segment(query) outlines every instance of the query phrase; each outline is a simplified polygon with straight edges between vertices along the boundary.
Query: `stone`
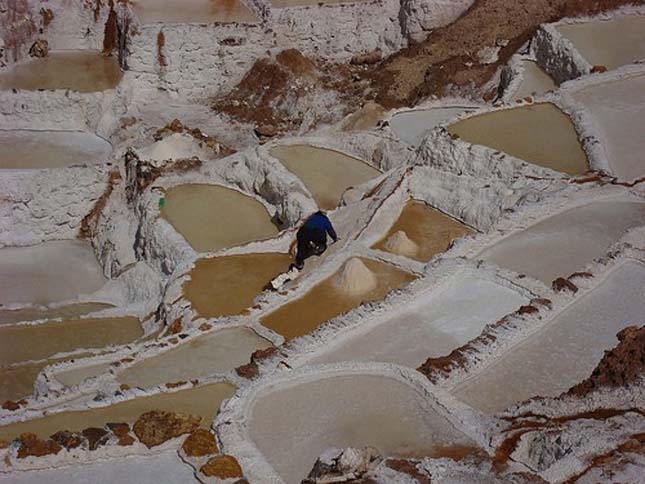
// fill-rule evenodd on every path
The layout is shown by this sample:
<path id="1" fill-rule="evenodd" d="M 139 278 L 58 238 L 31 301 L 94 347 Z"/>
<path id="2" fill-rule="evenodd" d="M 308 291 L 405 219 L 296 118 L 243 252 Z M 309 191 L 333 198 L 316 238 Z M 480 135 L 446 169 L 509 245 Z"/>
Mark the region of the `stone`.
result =
<path id="1" fill-rule="evenodd" d="M 107 423 L 107 427 L 118 437 L 123 437 L 129 434 L 130 430 L 130 428 L 129 424 L 125 423 Z"/>
<path id="2" fill-rule="evenodd" d="M 52 440 L 41 440 L 36 434 L 30 433 L 22 433 L 18 439 L 20 443 L 20 446 L 18 450 L 17 457 L 21 459 L 31 456 L 38 457 L 54 454 L 57 454 L 62 448 L 59 444 Z"/>
<path id="3" fill-rule="evenodd" d="M 171 131 L 172 131 L 176 133 L 180 133 L 184 131 L 184 127 L 180 120 L 176 119 L 175 119 L 166 127 Z"/>
<path id="4" fill-rule="evenodd" d="M 17 402 L 10 400 L 8 400 L 3 403 L 2 408 L 6 410 L 13 411 L 17 411 L 20 407 L 20 406 Z"/>
<path id="5" fill-rule="evenodd" d="M 351 58 L 350 64 L 355 65 L 371 65 L 379 63 L 382 59 L 382 55 L 381 51 L 373 51 L 365 54 L 357 55 Z"/>
<path id="6" fill-rule="evenodd" d="M 63 447 L 68 450 L 73 449 L 78 447 L 82 444 L 83 440 L 82 436 L 78 433 L 72 432 L 66 430 L 62 430 L 57 432 L 50 436 L 50 440 L 51 439 Z"/>
<path id="7" fill-rule="evenodd" d="M 49 48 L 47 40 L 41 39 L 37 39 L 32 45 L 29 50 L 29 56 L 37 58 L 44 58 L 48 56 Z"/>
<path id="8" fill-rule="evenodd" d="M 170 412 L 155 410 L 142 414 L 133 426 L 134 432 L 141 442 L 149 448 L 160 445 L 168 440 L 193 431 L 198 427 L 201 417 Z"/>
<path id="9" fill-rule="evenodd" d="M 199 470 L 206 476 L 211 477 L 216 477 L 221 479 L 238 478 L 244 477 L 243 476 L 242 470 L 237 461 L 233 456 L 227 455 L 218 455 L 208 460 Z"/>
<path id="10" fill-rule="evenodd" d="M 85 428 L 81 433 L 87 439 L 88 443 L 89 450 L 96 450 L 100 446 L 104 445 L 109 439 L 109 433 L 105 429 L 96 427 Z"/>
<path id="11" fill-rule="evenodd" d="M 603 73 L 608 71 L 607 67 L 603 65 L 594 65 L 591 70 L 591 73 Z"/>
<path id="12" fill-rule="evenodd" d="M 561 292 L 565 290 L 569 291 L 575 294 L 578 290 L 577 286 L 568 280 L 561 277 L 554 280 L 552 284 L 552 289 L 557 292 Z"/>
<path id="13" fill-rule="evenodd" d="M 278 130 L 275 126 L 267 125 L 261 125 L 257 127 L 256 127 L 254 131 L 257 136 L 260 137 L 273 137 L 277 135 L 279 131 Z"/>
<path id="14" fill-rule="evenodd" d="M 186 439 L 183 444 L 182 447 L 187 456 L 194 457 L 199 457 L 218 453 L 219 450 L 213 434 L 205 429 L 198 428 L 191 433 Z"/>
<path id="15" fill-rule="evenodd" d="M 135 439 L 130 435 L 126 435 L 121 437 L 120 437 L 118 441 L 117 440 L 117 445 L 122 446 L 129 446 L 134 444 L 135 443 Z"/>

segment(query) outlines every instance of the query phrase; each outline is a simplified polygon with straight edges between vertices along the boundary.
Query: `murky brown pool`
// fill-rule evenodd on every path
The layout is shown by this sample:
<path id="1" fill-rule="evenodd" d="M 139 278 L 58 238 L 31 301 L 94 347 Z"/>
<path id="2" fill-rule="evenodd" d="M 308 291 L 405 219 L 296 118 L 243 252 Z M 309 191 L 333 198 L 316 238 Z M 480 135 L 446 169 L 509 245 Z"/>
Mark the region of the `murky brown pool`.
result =
<path id="1" fill-rule="evenodd" d="M 248 362 L 252 353 L 258 349 L 263 349 L 273 345 L 267 340 L 260 337 L 250 329 L 241 327 L 220 330 L 198 338 L 175 349 L 147 359 L 128 368 L 117 376 L 117 380 L 132 387 L 141 387 L 146 388 L 168 382 L 186 381 L 201 377 L 218 374 L 222 374 Z"/>
<path id="2" fill-rule="evenodd" d="M 300 483 L 310 470 L 321 453 L 330 448 L 374 446 L 385 455 L 419 458 L 430 455 L 448 444 L 470 444 L 470 440 L 442 416 L 427 405 L 427 396 L 422 396 L 415 388 L 389 377 L 357 374 L 321 378 L 317 380 L 280 386 L 275 385 L 257 398 L 251 409 L 249 431 L 252 439 L 265 458 L 288 484 Z"/>
<path id="3" fill-rule="evenodd" d="M 190 274 L 191 279 L 184 284 L 184 290 L 186 297 L 192 304 L 193 309 L 201 316 L 207 318 L 240 314 L 246 309 L 252 307 L 254 298 L 263 291 L 266 284 L 278 274 L 288 269 L 291 259 L 287 254 L 277 253 L 257 253 L 226 256 L 198 260 Z"/>
<path id="4" fill-rule="evenodd" d="M 523 77 L 522 82 L 513 96 L 513 100 L 523 99 L 529 96 L 541 95 L 548 91 L 555 89 L 556 86 L 552 78 L 543 70 L 539 66 L 536 62 L 528 60 L 522 60 L 523 72 Z"/>
<path id="5" fill-rule="evenodd" d="M 18 63 L 11 69 L 0 74 L 0 90 L 18 89 L 27 90 L 40 90 L 68 89 L 83 92 L 91 92 L 102 91 L 115 88 L 120 82 L 122 74 L 115 56 L 107 57 L 97 51 L 70 51 L 50 53 L 48 57 L 28 60 Z"/>
<path id="6" fill-rule="evenodd" d="M 81 303 L 68 305 L 55 308 L 39 307 L 29 307 L 13 310 L 0 310 L 0 325 L 4 325 L 24 321 L 33 321 L 49 319 L 71 319 L 102 310 L 113 307 L 110 303 Z"/>
<path id="7" fill-rule="evenodd" d="M 130 0 L 136 14 L 142 24 L 163 23 L 187 23 L 240 22 L 256 22 L 257 18 L 245 4 L 238 0 Z"/>
<path id="8" fill-rule="evenodd" d="M 390 251 L 385 242 L 394 234 L 400 231 L 404 231 L 408 238 L 418 246 L 418 252 L 412 258 L 422 261 L 428 261 L 436 254 L 445 251 L 453 240 L 462 236 L 472 234 L 473 230 L 456 220 L 420 201 L 412 200 L 407 203 L 398 219 L 390 229 L 384 238 L 376 244 L 373 248 Z"/>
<path id="9" fill-rule="evenodd" d="M 337 274 L 316 285 L 303 296 L 285 305 L 260 319 L 263 325 L 290 339 L 309 333 L 318 327 L 321 323 L 350 310 L 364 302 L 380 300 L 393 289 L 399 288 L 412 281 L 416 277 L 389 264 L 367 259 L 360 259 L 376 277 L 377 284 L 375 288 L 364 295 L 354 296 L 348 296 L 340 292 L 337 287 L 335 281 Z"/>
<path id="10" fill-rule="evenodd" d="M 121 422 L 134 423 L 139 416 L 147 411 L 156 410 L 168 411 L 201 416 L 201 427 L 208 428 L 217 412 L 222 401 L 230 397 L 237 388 L 228 382 L 220 382 L 171 393 L 165 393 L 133 399 L 106 407 L 84 410 L 62 412 L 31 420 L 0 427 L 0 439 L 10 441 L 25 432 L 32 432 L 40 437 L 45 438 L 60 430 L 80 431 L 88 427 L 103 427 L 106 423 L 115 422 Z"/>
<path id="11" fill-rule="evenodd" d="M 587 158 L 578 140 L 577 134 L 569 117 L 551 103 L 541 103 L 532 105 L 495 111 L 465 119 L 450 126 L 448 131 L 470 143 L 487 146 L 534 164 L 569 174 L 579 174 L 588 170 Z"/>
<path id="12" fill-rule="evenodd" d="M 328 210 L 335 209 L 347 188 L 362 184 L 380 175 L 380 171 L 360 159 L 333 150 L 314 147 L 307 145 L 287 145 L 274 147 L 269 153 L 279 160 L 291 172 L 301 179 L 314 198 L 320 208 Z"/>
<path id="13" fill-rule="evenodd" d="M 265 207 L 258 201 L 235 190 L 216 185 L 200 184 L 188 184 L 172 187 L 166 191 L 164 204 L 161 211 L 162 215 L 187 241 L 195 250 L 201 252 L 214 251 L 256 240 L 270 238 L 276 235 L 278 231 Z"/>

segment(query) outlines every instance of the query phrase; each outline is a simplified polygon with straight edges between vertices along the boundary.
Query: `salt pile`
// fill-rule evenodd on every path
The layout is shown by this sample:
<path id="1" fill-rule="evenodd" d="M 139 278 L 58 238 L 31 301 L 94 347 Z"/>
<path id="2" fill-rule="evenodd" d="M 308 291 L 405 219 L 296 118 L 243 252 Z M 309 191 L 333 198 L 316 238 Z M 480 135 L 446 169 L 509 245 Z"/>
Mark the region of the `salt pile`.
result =
<path id="1" fill-rule="evenodd" d="M 190 135 L 179 133 L 175 133 L 138 151 L 139 156 L 142 160 L 159 162 L 196 157 L 203 159 L 206 157 L 206 152 L 200 148 L 195 139 Z"/>
<path id="2" fill-rule="evenodd" d="M 377 279 L 373 272 L 358 258 L 352 258 L 346 262 L 342 270 L 336 277 L 334 281 L 336 287 L 344 294 L 348 296 L 358 296 L 368 293 L 377 287 Z"/>
<path id="3" fill-rule="evenodd" d="M 385 242 L 384 247 L 387 251 L 397 254 L 409 257 L 413 257 L 417 255 L 419 251 L 418 245 L 408 237 L 405 231 L 399 230 L 390 236 Z"/>

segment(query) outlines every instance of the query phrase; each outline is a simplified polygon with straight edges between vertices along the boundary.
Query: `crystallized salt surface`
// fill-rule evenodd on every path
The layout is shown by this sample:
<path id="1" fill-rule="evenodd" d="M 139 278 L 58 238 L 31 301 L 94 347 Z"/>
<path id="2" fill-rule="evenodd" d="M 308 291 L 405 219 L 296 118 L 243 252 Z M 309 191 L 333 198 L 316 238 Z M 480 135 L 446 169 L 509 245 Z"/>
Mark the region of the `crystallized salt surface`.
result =
<path id="1" fill-rule="evenodd" d="M 53 308 L 49 308 L 41 306 L 32 307 L 28 307 L 12 310 L 0 310 L 0 326 L 23 321 L 34 321 L 48 319 L 55 319 L 59 318 L 66 319 L 73 319 L 81 316 L 113 307 L 111 304 L 101 303 L 77 303 Z"/>
<path id="2" fill-rule="evenodd" d="M 8 247 L 0 249 L 0 304 L 19 303 L 47 304 L 76 297 L 80 294 L 88 294 L 100 289 L 106 280 L 90 245 L 84 242 L 73 240 L 47 242 L 31 247 Z"/>
<path id="3" fill-rule="evenodd" d="M 278 233 L 277 227 L 272 224 L 270 215 L 260 202 L 235 190 L 216 185 L 200 184 L 186 184 L 169 188 L 165 195 L 165 201 L 161 211 L 163 216 L 187 241 L 195 250 L 201 252 L 214 251 L 256 240 L 270 238 Z"/>
<path id="4" fill-rule="evenodd" d="M 264 349 L 271 346 L 270 342 L 260 337 L 250 329 L 244 328 L 232 328 L 219 331 L 197 338 L 178 348 L 147 359 L 128 368 L 118 375 L 118 381 L 134 387 L 149 387 L 168 382 L 186 381 L 205 376 L 224 373 L 249 362 L 251 354 L 258 349 Z"/>
<path id="5" fill-rule="evenodd" d="M 445 419 L 427 406 L 427 400 L 413 388 L 392 378 L 369 375 L 328 376 L 312 382 L 294 383 L 283 387 L 276 385 L 258 397 L 252 408 L 249 429 L 251 437 L 268 462 L 273 465 L 279 475 L 289 484 L 299 483 L 310 471 L 319 455 L 328 448 L 361 447 L 368 445 L 375 446 L 383 455 L 418 457 L 430 455 L 439 447 L 444 445 L 469 443 L 468 439 Z"/>
<path id="6" fill-rule="evenodd" d="M 580 269 L 593 260 L 604 255 L 610 245 L 620 239 L 629 228 L 645 224 L 645 204 L 636 202 L 596 202 L 569 210 L 540 222 L 519 233 L 512 235 L 479 254 L 479 258 L 536 278 L 548 284 L 561 275 L 565 277 Z"/>
<path id="7" fill-rule="evenodd" d="M 537 165 L 569 174 L 579 174 L 588 170 L 587 158 L 578 140 L 578 136 L 569 117 L 551 103 L 541 103 L 516 108 L 497 110 L 465 119 L 449 126 L 449 132 L 470 143 L 484 145 Z"/>
<path id="8" fill-rule="evenodd" d="M 144 148 L 137 151 L 140 159 L 155 162 L 161 162 L 169 160 L 189 159 L 195 157 L 199 158 L 203 160 L 208 158 L 211 154 L 201 147 L 198 141 L 191 135 L 184 133 L 174 133 Z"/>
<path id="9" fill-rule="evenodd" d="M 18 89 L 29 90 L 35 90 L 44 89 L 48 90 L 61 89 L 68 89 L 81 92 L 91 92 L 102 91 L 115 88 L 120 82 L 122 75 L 116 56 L 106 56 L 97 51 L 71 51 L 67 52 L 52 52 L 47 57 L 27 60 L 17 64 L 10 69 L 0 74 L 0 90 Z"/>
<path id="10" fill-rule="evenodd" d="M 56 168 L 81 164 L 94 164 L 109 161 L 112 151 L 112 147 L 110 143 L 94 134 L 86 132 L 63 131 L 0 130 L 0 145 L 2 149 L 0 153 L 0 168 L 11 169 Z"/>
<path id="11" fill-rule="evenodd" d="M 370 361 L 389 362 L 416 368 L 422 364 L 427 358 L 443 356 L 479 335 L 486 324 L 493 323 L 503 316 L 519 308 L 527 299 L 516 292 L 494 283 L 479 279 L 459 280 L 438 291 L 430 291 L 418 297 L 401 311 L 383 320 L 370 329 L 361 328 L 344 338 L 310 363 L 314 364 L 347 361 Z"/>
<path id="12" fill-rule="evenodd" d="M 183 463 L 175 451 L 167 451 L 162 453 L 148 456 L 133 456 L 99 461 L 86 465 L 80 465 L 76 463 L 71 467 L 22 472 L 16 471 L 6 474 L 0 474 L 0 483 L 23 484 L 103 484 L 107 482 L 141 484 L 181 483 L 196 482 L 191 467 Z"/>
<path id="13" fill-rule="evenodd" d="M 208 428 L 211 424 L 222 401 L 230 397 L 235 391 L 236 387 L 226 382 L 221 382 L 169 393 L 162 393 L 147 397 L 141 397 L 114 404 L 106 407 L 55 413 L 51 413 L 43 417 L 4 426 L 0 426 L 0 439 L 11 441 L 16 437 L 25 432 L 32 432 L 40 437 L 45 438 L 60 430 L 80 431 L 88 427 L 101 427 L 110 422 L 124 422 L 133 424 L 141 414 L 154 410 L 168 411 L 193 415 L 201 417 L 201 427 Z"/>
<path id="14" fill-rule="evenodd" d="M 592 85 L 572 94 L 575 100 L 582 104 L 591 115 L 593 123 L 599 130 L 612 172 L 620 179 L 629 181 L 639 178 L 645 177 L 645 159 L 642 154 L 645 150 L 645 130 L 643 122 L 645 118 L 645 75 L 641 74 L 609 82 Z"/>
<path id="15" fill-rule="evenodd" d="M 314 286 L 311 290 L 301 297 L 289 302 L 275 311 L 261 318 L 261 324 L 275 331 L 288 339 L 303 335 L 313 330 L 326 321 L 352 309 L 364 302 L 380 300 L 393 289 L 400 288 L 414 279 L 413 275 L 399 269 L 392 265 L 368 259 L 360 259 L 369 270 L 376 278 L 377 284 L 373 289 L 365 293 L 352 294 L 338 287 L 338 277 L 344 270 L 344 266 L 334 275 Z"/>
<path id="16" fill-rule="evenodd" d="M 420 145 L 424 137 L 433 129 L 440 124 L 450 120 L 465 112 L 471 110 L 464 107 L 451 107 L 447 108 L 436 108 L 419 110 L 405 111 L 394 115 L 390 121 L 390 126 L 392 130 L 404 143 L 416 147 Z"/>
<path id="17" fill-rule="evenodd" d="M 518 100 L 523 99 L 529 96 L 541 95 L 548 91 L 555 89 L 556 86 L 553 80 L 547 73 L 542 70 L 536 62 L 528 60 L 522 60 L 523 74 L 522 81 L 516 92 L 513 95 L 513 100 Z"/>
<path id="18" fill-rule="evenodd" d="M 564 24 L 557 26 L 558 31 L 573 43 L 576 48 L 591 65 L 603 65 L 609 69 L 613 69 L 645 58 L 645 15 L 632 15 L 584 23 Z"/>
<path id="19" fill-rule="evenodd" d="M 76 368 L 59 372 L 55 374 L 55 379 L 67 387 L 72 387 L 79 384 L 88 378 L 97 376 L 107 372 L 112 365 L 112 361 L 104 363 Z"/>
<path id="20" fill-rule="evenodd" d="M 163 23 L 198 23 L 203 24 L 217 22 L 227 23 L 232 22 L 256 22 L 256 17 L 244 3 L 238 0 L 131 0 L 134 11 L 142 24 Z"/>
<path id="21" fill-rule="evenodd" d="M 588 377 L 599 362 L 605 352 L 618 344 L 616 334 L 625 327 L 636 324 L 641 326 L 645 312 L 645 265 L 633 262 L 628 262 L 613 270 L 597 288 L 582 297 L 545 327 L 506 354 L 497 358 L 491 366 L 456 388 L 453 393 L 463 401 L 486 412 L 499 411 L 516 402 L 535 396 L 556 396 Z"/>
<path id="22" fill-rule="evenodd" d="M 335 209 L 346 189 L 366 182 L 378 176 L 381 172 L 360 159 L 332 150 L 305 145 L 287 145 L 274 147 L 269 153 L 279 160 L 287 169 L 300 178 L 312 195 L 320 208 L 330 210 Z"/>

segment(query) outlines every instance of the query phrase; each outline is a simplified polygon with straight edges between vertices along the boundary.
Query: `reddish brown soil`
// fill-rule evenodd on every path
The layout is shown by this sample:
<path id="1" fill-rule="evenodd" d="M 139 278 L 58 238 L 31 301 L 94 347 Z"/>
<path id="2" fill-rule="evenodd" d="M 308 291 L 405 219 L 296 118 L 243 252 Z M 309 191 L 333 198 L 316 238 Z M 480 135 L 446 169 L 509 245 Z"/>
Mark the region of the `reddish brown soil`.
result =
<path id="1" fill-rule="evenodd" d="M 122 179 L 119 171 L 116 169 L 109 173 L 106 189 L 96 202 L 90 212 L 85 216 L 81 222 L 79 230 L 79 237 L 82 238 L 91 239 L 95 234 L 99 218 L 116 184 Z"/>
<path id="2" fill-rule="evenodd" d="M 583 396 L 601 387 L 623 387 L 635 382 L 645 375 L 645 326 L 638 327 L 630 326 L 618 333 L 619 344 L 610 351 L 606 351 L 604 356 L 589 378 L 570 389 L 567 394 Z"/>
<path id="3" fill-rule="evenodd" d="M 431 484 L 430 476 L 426 475 L 419 471 L 416 464 L 412 461 L 404 459 L 388 459 L 386 462 L 386 466 L 398 472 L 404 473 L 415 479 L 420 484 Z"/>

